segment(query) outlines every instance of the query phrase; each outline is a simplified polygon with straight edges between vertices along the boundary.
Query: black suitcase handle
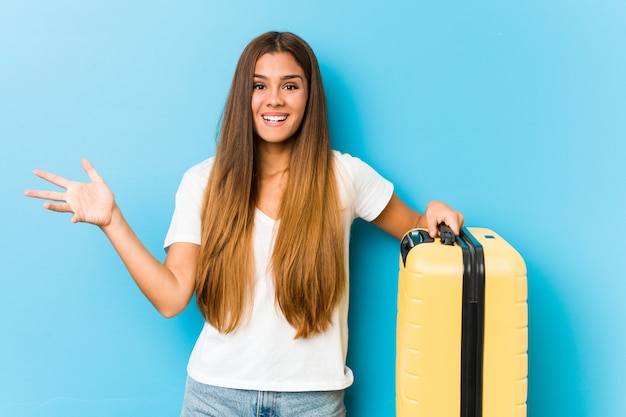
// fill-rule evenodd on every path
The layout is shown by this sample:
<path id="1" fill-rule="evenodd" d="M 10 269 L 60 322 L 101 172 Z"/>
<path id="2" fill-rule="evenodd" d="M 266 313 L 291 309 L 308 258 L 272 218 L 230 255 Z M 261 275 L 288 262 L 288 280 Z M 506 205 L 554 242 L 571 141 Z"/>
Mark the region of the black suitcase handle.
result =
<path id="1" fill-rule="evenodd" d="M 446 224 L 441 222 L 438 226 L 440 237 L 441 244 L 448 245 L 453 245 L 456 239 L 456 237 L 454 233 L 450 227 Z"/>
<path id="2" fill-rule="evenodd" d="M 420 229 L 414 229 L 406 234 L 401 242 L 401 254 L 403 263 L 406 263 L 406 258 L 410 250 L 415 246 L 422 243 L 431 243 L 435 240 L 430 236 L 426 230 Z M 444 223 L 438 224 L 441 244 L 450 245 L 448 246 L 454 245 L 456 238 L 451 228 Z"/>

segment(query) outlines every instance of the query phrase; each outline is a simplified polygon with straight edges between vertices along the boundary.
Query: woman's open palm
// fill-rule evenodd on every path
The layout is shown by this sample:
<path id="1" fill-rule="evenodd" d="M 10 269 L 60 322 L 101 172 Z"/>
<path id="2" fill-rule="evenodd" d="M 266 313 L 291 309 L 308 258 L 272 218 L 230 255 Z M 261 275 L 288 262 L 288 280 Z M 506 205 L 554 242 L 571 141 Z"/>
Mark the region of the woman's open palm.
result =
<path id="1" fill-rule="evenodd" d="M 90 179 L 89 183 L 71 181 L 51 173 L 35 169 L 34 174 L 47 181 L 64 189 L 64 191 L 26 190 L 25 195 L 31 197 L 54 201 L 44 203 L 44 208 L 52 211 L 73 213 L 72 223 L 84 222 L 106 227 L 110 223 L 115 203 L 114 195 L 108 186 L 98 174 L 90 162 L 83 158 L 81 165 Z"/>

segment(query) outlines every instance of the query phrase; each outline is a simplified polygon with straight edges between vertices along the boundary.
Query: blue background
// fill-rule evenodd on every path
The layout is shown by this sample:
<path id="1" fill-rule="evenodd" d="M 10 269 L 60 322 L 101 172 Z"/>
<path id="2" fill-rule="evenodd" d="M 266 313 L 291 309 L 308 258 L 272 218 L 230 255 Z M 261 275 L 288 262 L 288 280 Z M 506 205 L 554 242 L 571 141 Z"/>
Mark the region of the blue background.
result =
<path id="1" fill-rule="evenodd" d="M 194 305 L 172 320 L 162 319 L 136 287 L 102 233 L 91 225 L 71 225 L 68 216 L 43 211 L 39 202 L 22 197 L 23 189 L 45 186 L 30 173 L 36 167 L 75 179 L 86 179 L 78 161 L 89 157 L 114 191 L 127 219 L 151 251 L 163 259 L 161 246 L 173 207 L 174 193 L 184 170 L 213 152 L 218 121 L 237 58 L 249 39 L 270 29 L 291 30 L 309 41 L 319 57 L 327 90 L 335 147 L 363 158 L 396 184 L 398 195 L 420 210 L 431 199 L 445 200 L 465 213 L 468 225 L 494 228 L 523 254 L 528 266 L 530 314 L 530 366 L 529 417 L 584 416 L 620 417 L 626 415 L 625 307 L 626 263 L 623 249 L 626 164 L 626 3 L 617 0 L 437 1 L 227 1 L 0 1 L 0 188 L 3 238 L 0 245 L 3 274 L 0 280 L 0 407 L 1 416 L 178 416 L 184 387 L 186 362 L 202 323 Z M 394 415 L 394 339 L 398 243 L 373 227 L 358 220 L 353 230 L 350 364 L 357 378 L 346 399 L 350 414 L 357 417 Z"/>

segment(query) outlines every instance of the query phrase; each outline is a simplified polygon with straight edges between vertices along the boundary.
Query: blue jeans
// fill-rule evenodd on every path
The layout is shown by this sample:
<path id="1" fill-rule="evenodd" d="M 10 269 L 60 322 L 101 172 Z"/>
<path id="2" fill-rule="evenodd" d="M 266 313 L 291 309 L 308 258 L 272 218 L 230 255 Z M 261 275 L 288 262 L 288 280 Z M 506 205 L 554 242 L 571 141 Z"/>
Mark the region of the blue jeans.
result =
<path id="1" fill-rule="evenodd" d="M 213 386 L 199 383 L 188 376 L 181 417 L 345 417 L 346 413 L 343 400 L 345 391 L 301 392 L 270 392 L 232 389 Z"/>

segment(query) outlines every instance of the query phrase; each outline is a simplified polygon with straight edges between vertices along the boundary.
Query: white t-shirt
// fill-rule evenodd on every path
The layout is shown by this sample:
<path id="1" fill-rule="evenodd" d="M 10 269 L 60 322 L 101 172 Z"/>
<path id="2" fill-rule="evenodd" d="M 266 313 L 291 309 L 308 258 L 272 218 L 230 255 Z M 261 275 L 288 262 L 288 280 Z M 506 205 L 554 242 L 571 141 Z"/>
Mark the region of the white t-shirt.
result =
<path id="1" fill-rule="evenodd" d="M 353 383 L 353 372 L 345 365 L 348 340 L 348 290 L 333 314 L 333 323 L 324 333 L 304 339 L 295 339 L 295 329 L 287 322 L 275 301 L 273 279 L 268 269 L 274 238 L 279 223 L 257 209 L 255 217 L 254 237 L 255 282 L 254 303 L 250 319 L 230 334 L 221 334 L 206 322 L 191 355 L 187 369 L 189 376 L 202 383 L 223 387 L 269 391 L 320 391 L 344 389 Z M 351 224 L 357 216 L 367 221 L 374 220 L 387 205 L 393 192 L 393 185 L 360 159 L 334 151 L 334 160 L 345 223 L 345 267 L 348 272 L 348 249 Z M 200 216 L 203 194 L 214 160 L 210 158 L 187 170 L 176 195 L 176 205 L 171 224 L 164 243 L 166 250 L 172 243 L 181 242 L 200 244 L 201 228 Z"/>

